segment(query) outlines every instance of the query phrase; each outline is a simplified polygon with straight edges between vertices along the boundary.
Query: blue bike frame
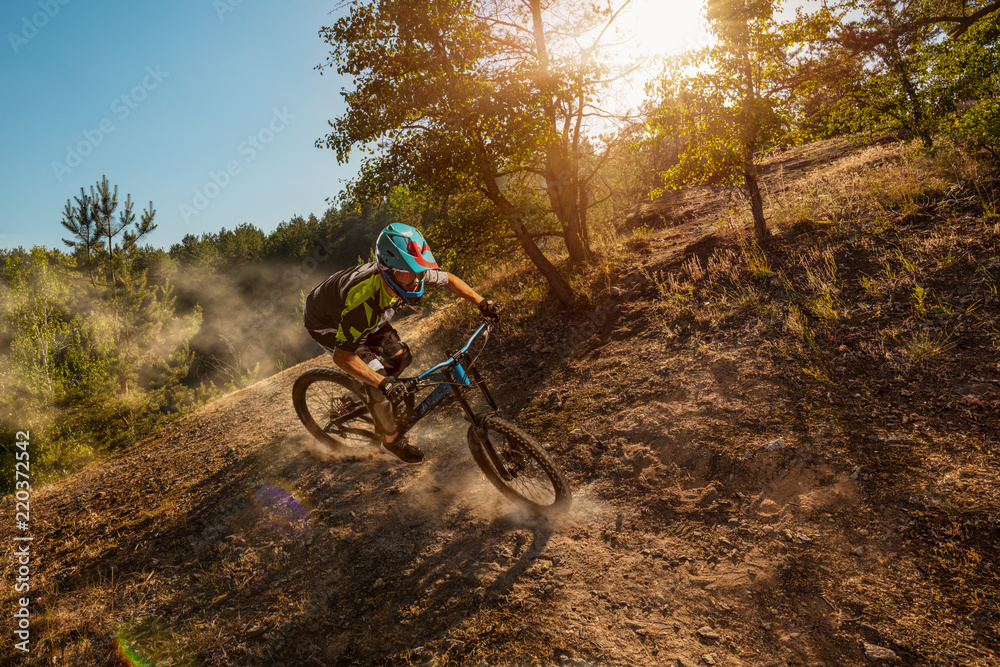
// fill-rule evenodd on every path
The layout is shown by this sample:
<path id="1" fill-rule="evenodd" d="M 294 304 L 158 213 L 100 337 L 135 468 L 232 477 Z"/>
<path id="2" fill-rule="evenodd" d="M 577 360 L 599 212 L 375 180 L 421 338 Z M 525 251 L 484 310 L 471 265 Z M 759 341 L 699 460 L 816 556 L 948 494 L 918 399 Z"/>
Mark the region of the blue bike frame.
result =
<path id="1" fill-rule="evenodd" d="M 470 420 L 478 426 L 483 415 L 476 415 L 464 394 L 474 387 L 480 389 L 493 410 L 497 410 L 497 405 L 468 354 L 469 349 L 480 335 L 489 328 L 485 322 L 473 333 L 460 350 L 451 355 L 448 359 L 421 373 L 412 379 L 415 390 L 437 385 L 434 390 L 415 407 L 401 431 L 404 433 L 454 392 Z"/>

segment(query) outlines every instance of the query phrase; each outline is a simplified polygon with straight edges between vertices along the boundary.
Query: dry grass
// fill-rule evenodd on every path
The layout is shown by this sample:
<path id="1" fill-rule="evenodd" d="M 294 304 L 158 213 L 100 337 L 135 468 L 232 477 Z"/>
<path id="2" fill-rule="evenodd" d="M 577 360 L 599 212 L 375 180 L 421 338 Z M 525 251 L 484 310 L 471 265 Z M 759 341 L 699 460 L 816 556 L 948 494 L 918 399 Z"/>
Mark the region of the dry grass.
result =
<path id="1" fill-rule="evenodd" d="M 214 404 L 99 467 L 94 479 L 70 478 L 43 496 L 45 576 L 34 621 L 42 642 L 31 664 L 121 664 L 121 644 L 159 664 L 232 664 L 557 665 L 567 656 L 614 666 L 695 662 L 707 652 L 696 631 L 705 624 L 724 628 L 725 642 L 711 648 L 725 661 L 867 665 L 860 641 L 894 647 L 904 664 L 988 664 L 1000 654 L 997 538 L 1000 504 L 995 477 L 1000 359 L 1000 257 L 987 180 L 953 188 L 952 170 L 971 166 L 909 155 L 897 147 L 878 147 L 816 164 L 798 183 L 786 171 L 782 188 L 771 182 L 772 201 L 797 202 L 765 247 L 736 236 L 699 255 L 687 229 L 623 236 L 601 265 L 572 278 L 575 288 L 609 311 L 581 308 L 551 315 L 548 288 L 526 267 L 505 270 L 483 289 L 511 307 L 484 368 L 505 409 L 548 445 L 580 491 L 574 517 L 550 528 L 510 515 L 492 491 L 484 495 L 465 453 L 464 423 L 429 447 L 433 458 L 419 470 L 376 459 L 319 464 L 302 449 L 300 427 L 287 402 L 290 377 L 277 377 Z M 255 506 L 249 492 L 265 479 L 287 479 L 315 503 L 305 533 L 286 532 Z M 466 333 L 476 314 L 466 306 L 444 310 L 433 325 Z M 578 427 L 594 439 L 583 444 L 567 435 Z M 764 512 L 764 500 L 784 505 L 780 514 Z M 764 452 L 762 442 L 785 442 Z"/>
<path id="2" fill-rule="evenodd" d="M 737 232 L 736 249 L 721 249 L 709 258 L 705 273 L 709 279 L 695 288 L 703 276 L 687 281 L 673 275 L 654 275 L 668 329 L 672 318 L 691 316 L 684 308 L 689 302 L 705 303 L 703 310 L 715 309 L 724 321 L 743 311 L 764 319 L 774 328 L 791 334 L 794 344 L 775 344 L 799 359 L 817 359 L 815 340 L 830 336 L 840 319 L 858 311 L 905 314 L 902 320 L 884 328 L 879 342 L 902 352 L 915 364 L 926 362 L 948 350 L 956 319 L 971 314 L 934 285 L 940 276 L 952 271 L 975 270 L 985 298 L 996 298 L 995 254 L 985 257 L 967 244 L 968 223 L 992 236 L 996 206 L 995 186 L 982 177 L 980 165 L 963 153 L 943 151 L 933 158 L 900 143 L 867 147 L 831 162 L 817 164 L 793 178 L 779 165 L 768 182 L 769 222 L 778 239 L 804 233 L 804 241 L 784 242 L 763 249 L 743 231 L 751 227 L 748 213 L 730 209 L 730 224 Z M 808 374 L 828 380 L 827 373 L 814 364 L 806 364 Z M 845 261 L 851 264 L 844 272 L 838 264 Z"/>
<path id="3" fill-rule="evenodd" d="M 892 217 L 889 211 L 896 211 L 904 217 L 917 214 L 933 197 L 942 193 L 953 183 L 955 165 L 930 158 L 901 143 L 870 146 L 828 165 L 818 167 L 793 181 L 786 179 L 780 169 L 768 197 L 769 210 L 765 212 L 778 229 L 805 222 L 824 224 L 847 220 L 868 219 L 876 230 L 885 229 Z"/>

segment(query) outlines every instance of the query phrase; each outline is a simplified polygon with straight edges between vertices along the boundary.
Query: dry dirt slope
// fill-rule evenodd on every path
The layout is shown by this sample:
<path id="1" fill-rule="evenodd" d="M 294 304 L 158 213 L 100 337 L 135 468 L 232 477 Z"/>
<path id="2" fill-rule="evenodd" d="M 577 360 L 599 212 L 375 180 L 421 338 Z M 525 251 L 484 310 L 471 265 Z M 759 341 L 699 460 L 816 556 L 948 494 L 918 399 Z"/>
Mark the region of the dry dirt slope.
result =
<path id="1" fill-rule="evenodd" d="M 873 367 L 857 337 L 829 342 L 857 354 L 829 385 L 803 378 L 765 353 L 753 318 L 663 327 L 654 272 L 678 269 L 685 256 L 711 250 L 713 196 L 694 193 L 684 227 L 665 229 L 643 240 L 620 272 L 620 297 L 601 296 L 593 309 L 556 317 L 522 315 L 483 359 L 505 407 L 545 441 L 564 465 L 577 494 L 568 516 L 544 521 L 512 511 L 480 476 L 466 450 L 464 427 L 453 408 L 415 434 L 429 459 L 415 468 L 382 456 L 329 460 L 319 455 L 296 419 L 289 400 L 291 383 L 309 362 L 198 410 L 130 449 L 32 496 L 32 650 L 18 664 L 135 664 L 144 653 L 156 664 L 251 665 L 706 665 L 997 664 L 995 422 L 933 416 L 927 399 L 919 430 L 908 416 L 893 434 L 885 430 L 901 413 L 888 403 L 873 404 L 868 384 L 903 382 L 905 402 L 922 398 L 910 378 L 865 380 Z M 978 502 L 951 508 L 953 520 L 936 523 L 943 497 L 959 504 L 983 480 L 994 485 Z M 433 347 L 454 343 L 458 336 L 421 348 L 418 365 L 435 358 Z M 998 360 L 971 346 L 966 352 L 993 369 Z M 10 631 L 0 637 L 0 656 L 14 656 Z M 11 545 L 12 521 L 4 522 L 0 540 Z M 975 389 L 988 404 L 990 376 Z M 957 543 L 967 561 L 942 550 Z M 942 563 L 968 566 L 942 573 Z M 14 517 L 9 498 L 2 516 Z"/>
<path id="2" fill-rule="evenodd" d="M 674 520 L 649 524 L 635 507 L 602 499 L 602 479 L 577 488 L 577 503 L 569 516 L 549 523 L 511 512 L 478 474 L 465 451 L 462 428 L 442 422 L 420 439 L 431 458 L 421 467 L 404 467 L 385 457 L 317 462 L 288 402 L 290 384 L 307 363 L 197 411 L 129 450 L 34 495 L 35 601 L 31 664 L 116 664 L 116 634 L 140 650 L 167 643 L 179 654 L 186 643 L 199 664 L 346 664 L 421 663 L 446 655 L 460 664 L 497 664 L 510 655 L 514 664 L 559 664 L 568 655 L 603 664 L 673 664 L 674 656 L 696 663 L 709 653 L 721 664 L 758 663 L 755 656 L 808 649 L 807 626 L 781 626 L 781 612 L 756 607 L 809 605 L 808 623 L 833 623 L 822 601 L 784 598 L 772 546 L 743 538 L 740 515 L 720 492 L 721 485 L 694 478 L 662 495 Z M 772 497 L 833 509 L 858 501 L 855 482 L 822 469 L 793 472 L 775 484 Z M 806 552 L 821 535 L 804 536 L 798 523 L 787 549 Z M 773 629 L 755 628 L 739 607 L 749 604 Z M 777 522 L 781 506 L 771 502 L 757 513 Z M 753 590 L 767 591 L 772 602 L 755 601 Z M 279 503 L 290 490 L 302 505 Z"/>

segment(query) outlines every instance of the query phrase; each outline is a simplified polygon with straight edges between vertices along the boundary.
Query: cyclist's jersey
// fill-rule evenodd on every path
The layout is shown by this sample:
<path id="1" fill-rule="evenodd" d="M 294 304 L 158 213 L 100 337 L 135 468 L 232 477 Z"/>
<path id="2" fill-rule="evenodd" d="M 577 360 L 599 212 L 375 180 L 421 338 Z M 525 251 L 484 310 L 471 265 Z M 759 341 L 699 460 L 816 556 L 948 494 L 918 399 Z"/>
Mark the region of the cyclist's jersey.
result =
<path id="1" fill-rule="evenodd" d="M 395 313 L 402 301 L 391 292 L 377 271 L 376 263 L 372 262 L 335 273 L 311 291 L 306 298 L 304 312 L 304 322 L 307 329 L 320 334 L 334 333 L 336 337 L 338 347 L 355 352 L 368 333 L 387 323 Z M 421 275 L 425 286 L 443 286 L 449 283 L 447 271 L 431 269 Z"/>

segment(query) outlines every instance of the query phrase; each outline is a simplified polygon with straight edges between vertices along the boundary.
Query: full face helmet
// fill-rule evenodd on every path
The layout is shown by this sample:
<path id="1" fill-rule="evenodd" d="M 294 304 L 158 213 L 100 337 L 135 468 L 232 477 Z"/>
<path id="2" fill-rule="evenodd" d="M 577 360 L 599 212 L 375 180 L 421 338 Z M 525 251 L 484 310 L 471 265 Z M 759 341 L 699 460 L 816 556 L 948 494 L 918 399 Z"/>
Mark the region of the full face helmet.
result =
<path id="1" fill-rule="evenodd" d="M 421 276 L 429 269 L 439 268 L 422 234 L 415 228 L 409 225 L 398 223 L 393 223 L 384 228 L 377 238 L 375 252 L 378 271 L 389 286 L 398 296 L 408 303 L 419 299 L 423 293 L 423 283 Z M 412 283 L 404 286 L 395 278 L 393 271 L 401 271 L 416 274 L 416 280 Z"/>

